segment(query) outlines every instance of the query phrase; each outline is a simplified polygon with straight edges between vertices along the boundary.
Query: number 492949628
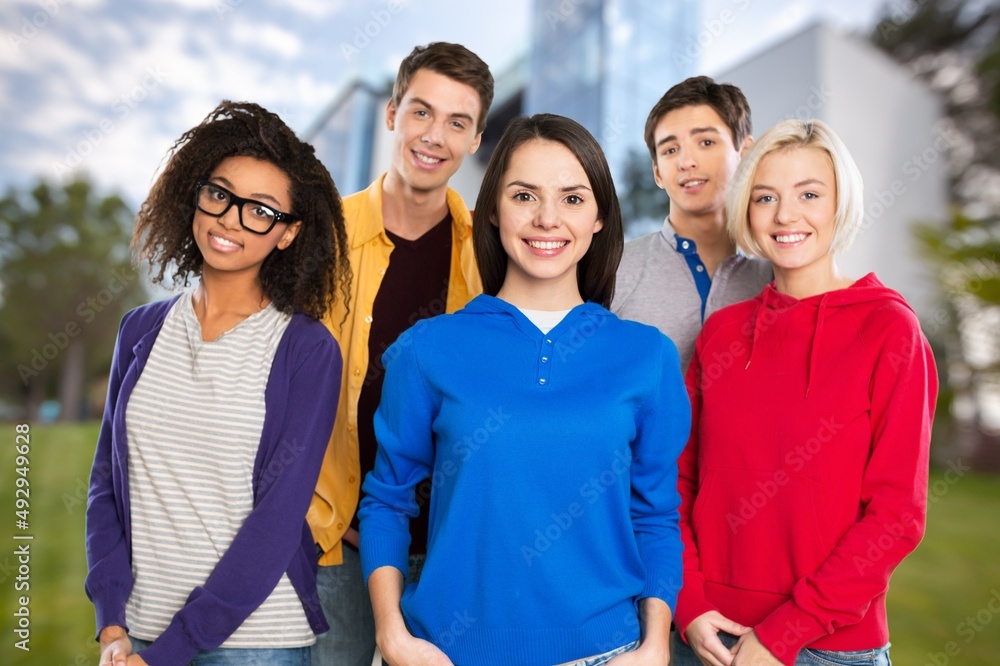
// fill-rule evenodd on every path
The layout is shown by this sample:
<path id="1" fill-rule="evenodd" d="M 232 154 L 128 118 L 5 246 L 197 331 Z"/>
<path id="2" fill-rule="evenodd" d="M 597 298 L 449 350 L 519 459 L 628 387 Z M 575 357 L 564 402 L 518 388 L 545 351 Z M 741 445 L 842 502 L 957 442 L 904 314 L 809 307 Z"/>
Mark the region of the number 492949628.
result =
<path id="1" fill-rule="evenodd" d="M 16 527 L 21 530 L 27 530 L 29 526 L 30 504 L 30 481 L 29 477 L 30 465 L 30 426 L 26 424 L 18 424 L 15 428 L 16 432 L 15 443 L 16 458 L 15 463 L 15 505 Z"/>

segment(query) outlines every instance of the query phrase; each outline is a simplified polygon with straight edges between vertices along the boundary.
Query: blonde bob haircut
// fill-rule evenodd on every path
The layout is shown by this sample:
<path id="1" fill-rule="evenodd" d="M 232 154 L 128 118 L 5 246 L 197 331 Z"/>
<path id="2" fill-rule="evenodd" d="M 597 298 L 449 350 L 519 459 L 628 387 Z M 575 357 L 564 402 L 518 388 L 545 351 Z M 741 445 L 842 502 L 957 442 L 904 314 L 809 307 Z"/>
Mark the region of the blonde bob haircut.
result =
<path id="1" fill-rule="evenodd" d="M 763 253 L 751 234 L 748 214 L 753 184 L 758 166 L 764 157 L 774 152 L 799 148 L 815 148 L 824 151 L 831 160 L 835 176 L 837 201 L 834 223 L 834 236 L 830 252 L 837 253 L 848 248 L 859 230 L 863 219 L 863 182 L 859 171 L 845 144 L 824 121 L 789 119 L 781 122 L 765 132 L 752 146 L 742 158 L 730 184 L 726 197 L 726 210 L 727 230 L 739 250 L 746 255 L 764 257 Z"/>

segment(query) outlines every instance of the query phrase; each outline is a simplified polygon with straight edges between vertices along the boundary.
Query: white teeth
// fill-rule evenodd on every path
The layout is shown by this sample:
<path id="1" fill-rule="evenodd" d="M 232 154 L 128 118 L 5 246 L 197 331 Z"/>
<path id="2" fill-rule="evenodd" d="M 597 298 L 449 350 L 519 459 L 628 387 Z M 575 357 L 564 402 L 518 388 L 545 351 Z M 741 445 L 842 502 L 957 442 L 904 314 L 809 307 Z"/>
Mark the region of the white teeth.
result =
<path id="1" fill-rule="evenodd" d="M 551 250 L 558 249 L 566 245 L 569 241 L 536 241 L 528 240 L 527 242 L 532 248 L 546 250 Z"/>
<path id="2" fill-rule="evenodd" d="M 796 234 L 784 235 L 776 235 L 775 240 L 780 243 L 793 243 L 798 242 L 805 239 L 808 235 L 801 233 Z"/>
<path id="3" fill-rule="evenodd" d="M 702 180 L 691 180 L 693 181 L 688 181 L 683 184 L 683 187 L 693 187 L 698 186 L 704 183 L 706 181 Z"/>
<path id="4" fill-rule="evenodd" d="M 416 156 L 417 160 L 427 164 L 436 164 L 444 160 L 439 159 L 431 157 L 415 152 L 414 155 Z"/>
<path id="5" fill-rule="evenodd" d="M 238 243 L 233 242 L 219 236 L 213 234 L 213 238 L 221 245 L 237 248 L 240 247 Z"/>

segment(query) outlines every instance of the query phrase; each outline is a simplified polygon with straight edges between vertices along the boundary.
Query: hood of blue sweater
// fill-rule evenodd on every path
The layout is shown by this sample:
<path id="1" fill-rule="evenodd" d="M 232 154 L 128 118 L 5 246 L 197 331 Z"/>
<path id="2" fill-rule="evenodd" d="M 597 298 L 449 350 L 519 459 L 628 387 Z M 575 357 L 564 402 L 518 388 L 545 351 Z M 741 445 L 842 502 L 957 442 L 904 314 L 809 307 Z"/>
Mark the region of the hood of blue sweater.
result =
<path id="1" fill-rule="evenodd" d="M 495 296 L 481 294 L 469 302 L 460 312 L 464 314 L 493 316 L 498 317 L 512 317 L 518 320 L 523 319 L 524 315 L 518 307 L 506 301 Z M 615 315 L 599 304 L 594 302 L 586 302 L 572 308 L 567 316 L 587 316 L 614 317 Z"/>

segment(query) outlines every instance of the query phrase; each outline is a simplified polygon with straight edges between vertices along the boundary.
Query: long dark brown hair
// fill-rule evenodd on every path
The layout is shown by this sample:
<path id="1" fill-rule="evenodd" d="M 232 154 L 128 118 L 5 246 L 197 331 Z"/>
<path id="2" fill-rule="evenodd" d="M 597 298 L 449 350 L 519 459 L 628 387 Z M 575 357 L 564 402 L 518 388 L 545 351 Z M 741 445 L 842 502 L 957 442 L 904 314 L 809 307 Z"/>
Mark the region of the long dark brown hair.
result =
<path id="1" fill-rule="evenodd" d="M 508 256 L 501 243 L 498 222 L 499 198 L 503 189 L 502 179 L 517 148 L 530 140 L 543 140 L 557 142 L 571 151 L 584 169 L 598 205 L 598 218 L 603 221 L 603 228 L 595 234 L 588 250 L 577 266 L 577 280 L 582 299 L 609 307 L 613 298 L 616 272 L 622 255 L 624 241 L 623 226 L 619 204 L 611 174 L 604 154 L 595 138 L 581 125 L 572 119 L 552 114 L 538 114 L 533 116 L 516 118 L 507 126 L 488 164 L 474 209 L 473 230 L 474 251 L 486 294 L 497 295 L 506 277 Z"/>

